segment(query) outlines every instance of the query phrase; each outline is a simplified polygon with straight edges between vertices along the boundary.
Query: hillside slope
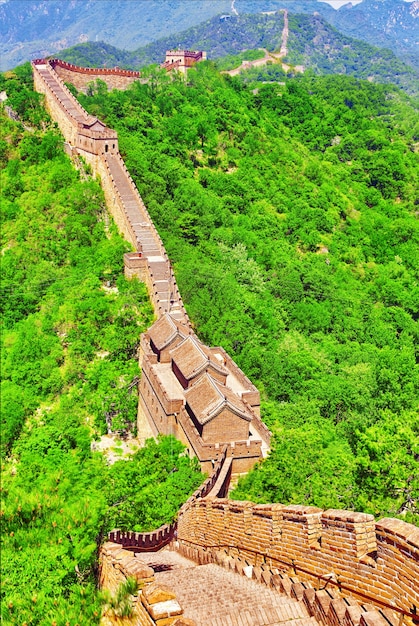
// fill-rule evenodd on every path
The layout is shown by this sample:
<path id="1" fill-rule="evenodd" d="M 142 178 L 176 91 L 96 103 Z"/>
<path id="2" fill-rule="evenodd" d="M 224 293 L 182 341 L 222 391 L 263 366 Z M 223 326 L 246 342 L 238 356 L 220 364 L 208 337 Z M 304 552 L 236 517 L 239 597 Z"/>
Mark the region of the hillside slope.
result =
<path id="1" fill-rule="evenodd" d="M 202 340 L 225 348 L 262 392 L 264 420 L 275 434 L 271 455 L 240 487 L 236 497 L 369 511 L 379 515 L 406 515 L 406 521 L 418 520 L 419 476 L 418 260 L 419 234 L 417 211 L 419 180 L 417 105 L 398 89 L 344 76 L 298 76 L 277 84 L 246 83 L 239 77 L 221 76 L 211 64 L 201 63 L 188 73 L 188 83 L 167 80 L 165 72 L 154 72 L 152 81 L 121 92 L 80 94 L 84 106 L 118 130 L 120 150 L 167 248 L 187 310 Z"/>
<path id="2" fill-rule="evenodd" d="M 89 43 L 76 46 L 59 54 L 61 59 L 83 66 L 111 66 L 118 65 L 132 69 L 137 69 L 152 63 L 160 63 L 164 60 L 166 50 L 175 47 L 206 50 L 209 59 L 217 59 L 225 55 L 236 54 L 244 50 L 258 48 L 265 48 L 271 51 L 280 49 L 284 20 L 282 11 L 267 15 L 243 15 L 232 17 L 225 22 L 216 17 L 176 35 L 161 39 L 133 52 L 121 51 L 100 43 L 95 44 Z M 301 65 L 320 74 L 329 74 L 333 73 L 346 74 L 378 82 L 393 82 L 411 93 L 419 93 L 419 72 L 399 60 L 391 51 L 379 49 L 341 34 L 324 20 L 320 15 L 289 14 L 288 56 L 283 59 L 293 65 Z"/>

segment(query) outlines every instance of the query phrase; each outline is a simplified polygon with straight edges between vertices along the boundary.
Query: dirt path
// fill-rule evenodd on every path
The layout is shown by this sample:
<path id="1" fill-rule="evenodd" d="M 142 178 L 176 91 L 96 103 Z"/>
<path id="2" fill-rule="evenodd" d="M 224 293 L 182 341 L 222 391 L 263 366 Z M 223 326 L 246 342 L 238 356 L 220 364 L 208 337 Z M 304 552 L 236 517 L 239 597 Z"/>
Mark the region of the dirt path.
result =
<path id="1" fill-rule="evenodd" d="M 138 440 L 130 436 L 125 439 L 121 439 L 118 435 L 103 435 L 99 441 L 93 441 L 91 445 L 92 451 L 99 451 L 103 453 L 106 458 L 109 466 L 117 461 L 128 457 L 138 450 L 141 445 Z"/>

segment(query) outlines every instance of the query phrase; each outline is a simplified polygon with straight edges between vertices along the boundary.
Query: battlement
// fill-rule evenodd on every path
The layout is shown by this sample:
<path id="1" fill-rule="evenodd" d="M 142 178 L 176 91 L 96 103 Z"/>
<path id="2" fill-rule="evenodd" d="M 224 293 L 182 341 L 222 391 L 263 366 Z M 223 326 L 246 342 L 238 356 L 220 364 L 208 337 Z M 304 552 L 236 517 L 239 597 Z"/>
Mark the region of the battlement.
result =
<path id="1" fill-rule="evenodd" d="M 79 66 L 57 59 L 49 59 L 48 62 L 55 71 L 59 68 L 67 69 L 74 72 L 90 75 L 109 76 L 109 75 L 116 76 L 120 76 L 138 78 L 141 76 L 141 72 L 121 69 L 117 67 L 113 68 L 88 68 Z"/>
<path id="2" fill-rule="evenodd" d="M 166 55 L 165 62 L 160 66 L 170 72 L 175 69 L 184 73 L 186 73 L 187 69 L 195 64 L 195 63 L 206 60 L 206 51 L 177 50 L 167 50 Z"/>
<path id="3" fill-rule="evenodd" d="M 108 89 L 118 89 L 123 90 L 133 83 L 141 79 L 141 73 L 137 71 L 124 70 L 119 68 L 87 68 L 68 63 L 59 59 L 35 59 L 32 64 L 39 65 L 48 65 L 64 82 L 73 84 L 77 90 L 85 92 L 94 81 L 98 79 L 106 83 Z"/>
<path id="4" fill-rule="evenodd" d="M 393 607 L 413 616 L 419 605 L 419 529 L 400 520 L 385 518 L 376 522 L 372 515 L 342 510 L 325 510 L 309 506 L 273 504 L 260 505 L 244 502 L 205 498 L 188 504 L 181 509 L 178 520 L 178 540 L 186 553 L 198 550 L 206 554 L 208 561 L 217 562 L 220 551 L 250 567 L 294 571 L 300 578 L 318 586 L 320 580 L 326 580 L 331 589 L 335 588 L 344 596 L 350 596 L 378 607 Z"/>

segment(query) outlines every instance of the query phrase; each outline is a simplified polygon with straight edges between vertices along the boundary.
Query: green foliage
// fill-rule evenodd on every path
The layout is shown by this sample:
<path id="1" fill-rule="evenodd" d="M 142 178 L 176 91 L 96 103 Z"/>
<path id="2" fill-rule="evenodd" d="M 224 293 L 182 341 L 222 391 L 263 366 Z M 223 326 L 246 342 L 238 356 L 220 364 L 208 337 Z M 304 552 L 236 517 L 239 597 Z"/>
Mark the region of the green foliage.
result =
<path id="1" fill-rule="evenodd" d="M 325 19 L 317 13 L 313 15 L 293 14 L 289 15 L 289 28 L 288 51 L 285 61 L 293 66 L 302 65 L 317 74 L 345 74 L 380 83 L 393 83 L 413 94 L 418 94 L 419 80 L 418 72 L 395 56 L 393 52 L 386 48 L 378 48 L 362 41 L 358 34 L 356 39 L 343 35 L 328 24 Z"/>
<path id="2" fill-rule="evenodd" d="M 1 436 L 2 477 L 1 496 L 1 613 L 4 624 L 43 624 L 48 623 L 90 625 L 99 623 L 101 609 L 96 587 L 98 545 L 124 513 L 116 505 L 115 493 L 124 500 L 141 500 L 128 522 L 152 529 L 171 520 L 178 508 L 203 478 L 193 463 L 183 456 L 183 446 L 173 441 L 152 442 L 134 458 L 118 462 L 115 467 L 108 467 L 100 453 L 91 451 L 91 440 L 108 431 L 135 431 L 138 371 L 137 351 L 139 336 L 152 322 L 152 311 L 144 284 L 123 278 L 123 253 L 129 249 L 105 214 L 103 196 L 97 181 L 82 179 L 62 151 L 62 138 L 54 131 L 27 131 L 1 113 L 1 140 L 5 143 L 4 166 L 1 171 L 2 309 L 1 365 L 2 369 Z M 153 473 L 153 480 L 160 483 L 155 491 L 145 480 L 144 489 L 139 489 L 137 480 L 146 476 L 151 458 L 155 467 L 168 468 L 165 476 Z M 147 498 L 154 500 L 149 508 Z"/>
<path id="3" fill-rule="evenodd" d="M 131 597 L 137 593 L 138 589 L 138 584 L 135 578 L 131 577 L 128 577 L 125 582 L 121 582 L 114 596 L 107 590 L 102 591 L 100 598 L 106 613 L 119 617 L 131 617 L 133 613 L 133 609 Z"/>
<path id="4" fill-rule="evenodd" d="M 202 477 L 198 461 L 184 454 L 184 446 L 173 437 L 161 437 L 158 443 L 153 440 L 148 440 L 144 448 L 135 453 L 129 462 L 122 460 L 115 463 L 110 467 L 107 489 L 107 499 L 110 504 L 107 523 L 110 528 L 119 528 L 123 530 L 150 531 L 173 519 L 184 500 L 185 493 L 191 493 L 202 483 Z"/>
<path id="5" fill-rule="evenodd" d="M 0 91 L 6 91 L 8 99 L 7 103 L 19 117 L 23 121 L 34 125 L 34 127 L 44 124 L 48 121 L 48 116 L 45 110 L 42 106 L 42 96 L 33 90 L 33 82 L 31 64 L 28 62 L 10 71 L 0 75 Z"/>
<path id="6" fill-rule="evenodd" d="M 234 69 L 240 66 L 243 61 L 252 61 L 264 58 L 265 54 L 265 50 L 254 49 L 250 49 L 235 55 L 226 55 L 217 60 L 216 65 L 219 71 L 224 71 Z"/>
<path id="7" fill-rule="evenodd" d="M 240 484 L 239 497 L 280 500 L 360 509 L 417 520 L 417 457 L 411 453 L 419 387 L 417 359 L 418 331 L 418 258 L 419 234 L 416 210 L 419 169 L 417 154 L 416 103 L 398 90 L 345 76 L 317 77 L 311 74 L 287 79 L 285 86 L 220 75 L 210 63 L 201 63 L 188 73 L 188 84 L 155 73 L 152 85 L 136 84 L 128 91 L 80 98 L 85 106 L 101 113 L 118 132 L 125 160 L 161 233 L 174 266 L 184 301 L 202 339 L 212 345 L 221 344 L 259 387 L 270 411 L 265 418 L 275 434 L 272 455 Z M 404 459 L 394 480 L 385 478 L 387 463 L 380 460 L 370 481 L 364 471 L 379 424 L 398 423 L 402 414 L 408 423 L 406 436 L 400 439 Z M 286 470 L 286 459 L 294 466 Z"/>

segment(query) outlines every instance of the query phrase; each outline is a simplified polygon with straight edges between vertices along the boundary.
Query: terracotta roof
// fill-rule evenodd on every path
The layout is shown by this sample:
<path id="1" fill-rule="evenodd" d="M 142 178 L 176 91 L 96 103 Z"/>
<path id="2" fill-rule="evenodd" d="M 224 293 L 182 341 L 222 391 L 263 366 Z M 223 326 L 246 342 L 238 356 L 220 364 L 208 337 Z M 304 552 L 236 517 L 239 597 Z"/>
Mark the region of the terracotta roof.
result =
<path id="1" fill-rule="evenodd" d="M 86 128 L 88 128 L 92 130 L 102 130 L 107 127 L 106 126 L 106 125 L 96 118 L 89 116 L 88 121 L 84 122 L 83 125 Z"/>
<path id="2" fill-rule="evenodd" d="M 250 411 L 239 397 L 231 390 L 208 375 L 209 374 L 205 374 L 198 379 L 193 386 L 184 392 L 187 403 L 198 421 L 203 425 L 211 420 L 218 415 L 223 408 L 227 406 L 228 408 L 240 417 L 250 422 L 252 419 L 252 415 Z"/>
<path id="3" fill-rule="evenodd" d="M 173 317 L 166 313 L 166 314 L 161 317 L 152 325 L 148 331 L 148 333 L 155 347 L 160 351 L 169 345 L 176 337 L 178 335 L 182 338 L 186 338 L 189 334 L 189 329 L 176 321 Z"/>
<path id="4" fill-rule="evenodd" d="M 186 380 L 190 380 L 199 374 L 205 371 L 208 367 L 213 369 L 219 373 L 225 375 L 229 374 L 226 369 L 218 362 L 207 347 L 193 337 L 189 336 L 171 351 L 172 360 Z"/>

